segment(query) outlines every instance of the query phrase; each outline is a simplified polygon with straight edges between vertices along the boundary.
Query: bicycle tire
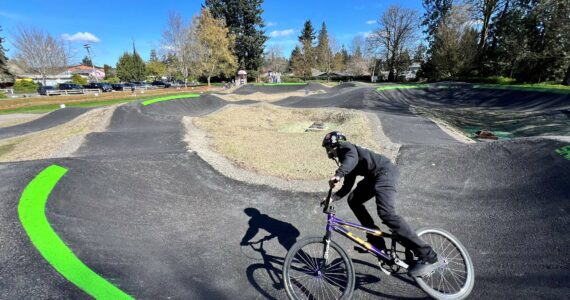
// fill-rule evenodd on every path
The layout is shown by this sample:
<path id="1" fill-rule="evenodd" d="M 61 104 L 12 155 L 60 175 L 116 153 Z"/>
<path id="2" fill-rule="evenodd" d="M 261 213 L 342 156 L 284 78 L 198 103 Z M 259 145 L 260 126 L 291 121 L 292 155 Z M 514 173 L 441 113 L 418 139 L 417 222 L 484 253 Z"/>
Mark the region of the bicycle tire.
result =
<path id="1" fill-rule="evenodd" d="M 436 299 L 453 300 L 465 299 L 471 292 L 474 286 L 475 274 L 472 260 L 463 244 L 454 236 L 450 233 L 442 229 L 430 227 L 427 227 L 417 230 L 418 236 L 431 245 L 438 255 L 440 266 L 435 272 L 425 277 L 414 277 L 417 284 L 430 296 Z M 451 291 L 455 286 L 457 291 Z M 449 288 L 449 292 L 445 290 Z"/>
<path id="2" fill-rule="evenodd" d="M 322 287 L 324 299 L 350 299 L 354 290 L 355 282 L 355 276 L 353 264 L 346 251 L 335 242 L 331 240 L 329 251 L 329 261 L 328 266 L 324 267 L 325 271 L 317 275 L 317 271 L 321 269 L 318 265 L 322 264 L 322 258 L 324 246 L 324 237 L 310 237 L 301 240 L 294 244 L 286 255 L 283 267 L 283 280 L 286 293 L 289 299 L 315 299 L 311 287 L 316 288 Z M 309 277 L 306 281 L 313 280 L 306 285 L 302 284 L 301 280 L 291 274 L 301 273 L 298 277 Z M 338 297 L 336 297 L 335 289 L 340 288 Z M 329 271 L 335 270 L 333 272 L 327 273 L 327 267 Z"/>

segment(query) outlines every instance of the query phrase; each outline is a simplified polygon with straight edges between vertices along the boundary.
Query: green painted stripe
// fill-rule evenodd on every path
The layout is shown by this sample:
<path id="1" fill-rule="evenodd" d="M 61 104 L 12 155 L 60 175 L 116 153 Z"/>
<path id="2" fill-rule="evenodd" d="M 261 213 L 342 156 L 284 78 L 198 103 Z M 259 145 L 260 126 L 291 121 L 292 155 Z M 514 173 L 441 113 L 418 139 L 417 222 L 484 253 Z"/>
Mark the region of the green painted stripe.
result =
<path id="1" fill-rule="evenodd" d="M 308 84 L 306 83 L 297 83 L 291 82 L 293 83 L 255 83 L 252 85 L 257 86 L 303 86 Z"/>
<path id="2" fill-rule="evenodd" d="M 200 97 L 200 94 L 185 94 L 183 95 L 179 95 L 167 96 L 153 99 L 142 102 L 142 105 L 145 106 L 159 102 L 173 100 L 177 99 L 194 98 Z"/>
<path id="3" fill-rule="evenodd" d="M 47 261 L 62 275 L 68 280 L 93 297 L 97 299 L 134 299 L 116 287 L 91 270 L 76 257 L 55 232 L 49 223 L 45 214 L 45 205 L 52 190 L 61 178 L 68 170 L 64 168 L 56 165 L 51 165 L 38 174 L 27 186 L 24 190 L 21 196 L 18 208 L 19 218 L 24 228 L 33 244 Z"/>
<path id="4" fill-rule="evenodd" d="M 382 86 L 377 88 L 376 90 L 379 91 L 391 90 L 398 89 L 403 89 L 422 88 L 427 88 L 430 86 L 427 84 L 420 84 L 418 85 L 396 85 Z"/>

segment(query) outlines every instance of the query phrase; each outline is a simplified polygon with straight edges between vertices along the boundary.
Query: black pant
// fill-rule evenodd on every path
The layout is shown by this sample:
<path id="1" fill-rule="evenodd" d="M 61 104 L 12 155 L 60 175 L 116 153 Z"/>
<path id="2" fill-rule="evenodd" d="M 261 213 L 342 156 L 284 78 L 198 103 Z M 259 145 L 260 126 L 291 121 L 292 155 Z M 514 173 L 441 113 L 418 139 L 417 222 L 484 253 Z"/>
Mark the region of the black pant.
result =
<path id="1" fill-rule="evenodd" d="M 379 216 L 386 225 L 396 234 L 403 238 L 404 246 L 412 250 L 421 259 L 430 261 L 437 256 L 432 248 L 419 237 L 411 228 L 403 218 L 396 214 L 395 208 L 396 184 L 399 177 L 399 171 L 395 165 L 388 165 L 386 168 L 374 177 L 365 178 L 357 184 L 357 187 L 348 195 L 348 204 L 362 225 L 371 228 L 378 228 L 374 223 L 373 219 L 366 209 L 364 203 L 374 197 L 376 198 L 377 211 Z"/>

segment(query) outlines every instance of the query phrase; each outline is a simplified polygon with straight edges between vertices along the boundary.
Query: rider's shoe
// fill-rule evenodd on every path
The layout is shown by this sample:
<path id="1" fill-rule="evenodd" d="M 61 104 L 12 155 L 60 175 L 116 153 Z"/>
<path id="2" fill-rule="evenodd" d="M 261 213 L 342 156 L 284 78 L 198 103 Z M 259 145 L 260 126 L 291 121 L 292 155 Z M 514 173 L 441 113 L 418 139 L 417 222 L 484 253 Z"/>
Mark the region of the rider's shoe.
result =
<path id="1" fill-rule="evenodd" d="M 413 268 L 409 270 L 408 274 L 413 277 L 423 277 L 429 275 L 438 268 L 440 264 L 439 263 L 437 257 L 433 259 L 428 261 L 421 260 L 421 259 L 417 261 Z"/>

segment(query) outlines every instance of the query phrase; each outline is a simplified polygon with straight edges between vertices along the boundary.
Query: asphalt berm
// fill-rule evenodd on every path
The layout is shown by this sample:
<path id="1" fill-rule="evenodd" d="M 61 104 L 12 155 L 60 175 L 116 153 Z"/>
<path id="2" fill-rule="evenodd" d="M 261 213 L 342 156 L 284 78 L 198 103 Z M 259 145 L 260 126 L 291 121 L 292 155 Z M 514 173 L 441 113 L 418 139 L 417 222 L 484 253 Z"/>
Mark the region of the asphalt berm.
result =
<path id="1" fill-rule="evenodd" d="M 54 111 L 44 116 L 33 121 L 13 126 L 8 127 L 0 128 L 0 139 L 4 139 L 39 131 L 47 129 L 62 124 L 71 120 L 88 111 L 90 108 L 62 108 Z"/>
<path id="2" fill-rule="evenodd" d="M 144 107 L 137 103 L 120 106 L 115 112 L 106 133 L 91 133 L 74 158 L 0 164 L 0 294 L 0 299 L 88 299 L 88 295 L 68 281 L 43 259 L 28 238 L 18 218 L 17 208 L 22 189 L 45 167 L 56 163 L 69 171 L 58 183 L 48 198 L 45 213 L 53 229 L 84 264 L 129 295 L 143 299 L 218 299 L 285 298 L 280 272 L 287 247 L 297 239 L 310 235 L 323 235 L 325 219 L 318 205 L 321 193 L 294 192 L 228 179 L 193 152 L 188 152 L 183 141 L 184 129 L 180 121 L 183 115 L 203 115 L 225 106 L 212 95 L 200 98 L 173 100 Z M 565 299 L 570 292 L 570 259 L 566 253 L 570 238 L 567 228 L 570 224 L 570 161 L 556 151 L 569 144 L 556 139 L 537 137 L 473 144 L 462 144 L 449 137 L 427 118 L 414 114 L 413 105 L 438 103 L 427 91 L 378 93 L 373 88 L 349 87 L 319 95 L 283 100 L 280 105 L 299 107 L 346 107 L 377 113 L 389 137 L 402 143 L 397 161 L 401 171 L 397 210 L 415 228 L 431 225 L 447 229 L 461 240 L 473 258 L 476 276 L 472 299 L 524 298 Z M 356 267 L 357 281 L 355 299 L 396 299 L 425 298 L 425 294 L 407 276 L 387 276 L 380 272 L 372 258 L 349 250 Z M 252 242 L 272 234 L 276 237 L 265 242 L 262 249 L 239 245 L 248 231 L 255 234 Z M 339 203 L 336 214 L 349 221 L 356 221 L 346 203 Z M 424 127 L 426 136 L 418 135 L 416 127 Z M 338 237 L 339 242 L 348 249 L 350 245 Z M 537 104 L 548 100 L 532 98 Z M 373 200 L 367 206 L 373 211 Z"/>

